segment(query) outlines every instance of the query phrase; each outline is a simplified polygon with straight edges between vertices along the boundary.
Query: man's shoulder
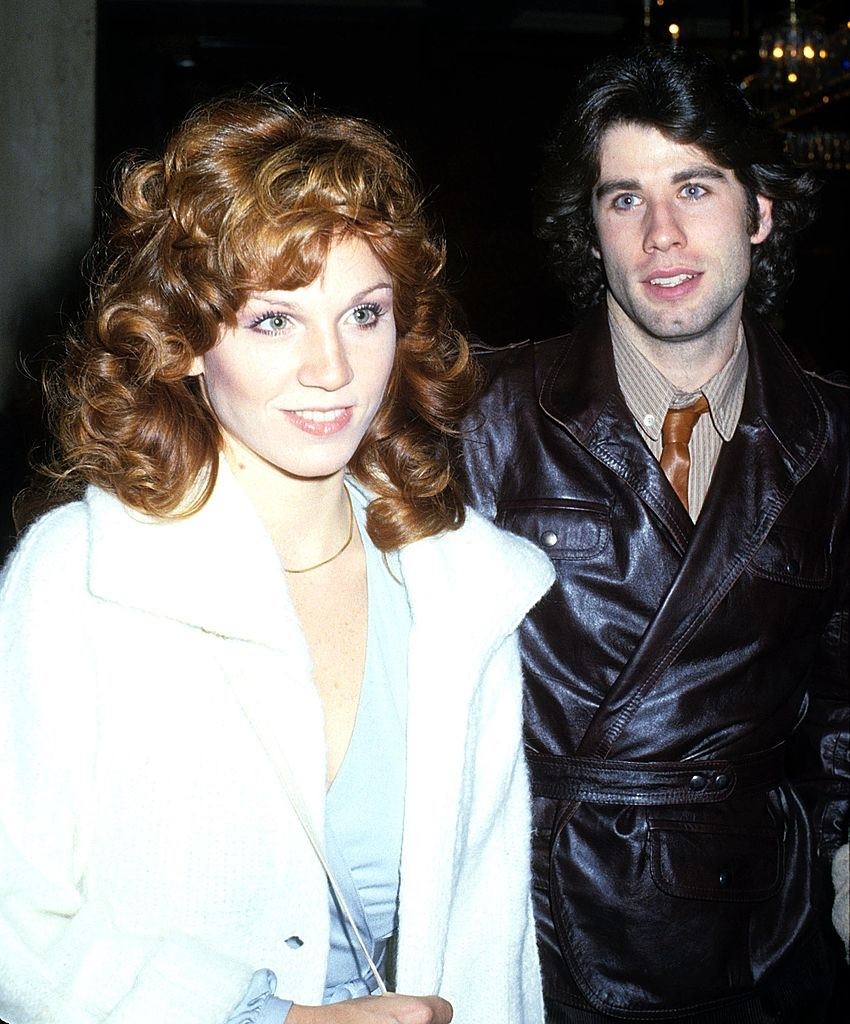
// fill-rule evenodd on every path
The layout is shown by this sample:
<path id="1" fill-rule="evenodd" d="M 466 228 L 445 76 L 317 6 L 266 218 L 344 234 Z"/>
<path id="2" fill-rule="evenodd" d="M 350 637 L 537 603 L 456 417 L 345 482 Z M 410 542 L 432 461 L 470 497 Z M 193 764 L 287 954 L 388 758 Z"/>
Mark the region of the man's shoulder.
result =
<path id="1" fill-rule="evenodd" d="M 845 371 L 823 373 L 806 367 L 795 351 L 793 342 L 782 338 L 767 321 L 749 314 L 744 320 L 751 360 L 762 364 L 762 372 L 775 377 L 774 386 L 770 391 L 771 406 L 766 410 L 769 414 L 789 415 L 795 396 L 807 407 L 814 406 L 823 410 L 834 426 L 846 425 L 850 414 L 850 381 Z"/>
<path id="2" fill-rule="evenodd" d="M 830 445 L 831 457 L 836 460 L 846 468 L 850 460 L 850 383 L 846 373 L 842 371 L 827 375 L 811 371 L 805 371 L 811 385 L 820 397 L 826 413 L 826 432 Z"/>
<path id="3" fill-rule="evenodd" d="M 479 343 L 473 346 L 473 353 L 483 368 L 485 380 L 482 397 L 483 402 L 497 401 L 502 397 L 509 394 L 514 402 L 524 395 L 536 397 L 549 371 L 557 362 L 572 338 L 570 333 L 536 341 L 526 340 L 505 346 L 493 347 Z"/>
<path id="4" fill-rule="evenodd" d="M 846 417 L 850 408 L 850 379 L 846 371 L 822 372 L 818 370 L 804 369 L 804 373 L 812 385 L 821 395 L 829 406 L 834 407 L 838 414 Z"/>

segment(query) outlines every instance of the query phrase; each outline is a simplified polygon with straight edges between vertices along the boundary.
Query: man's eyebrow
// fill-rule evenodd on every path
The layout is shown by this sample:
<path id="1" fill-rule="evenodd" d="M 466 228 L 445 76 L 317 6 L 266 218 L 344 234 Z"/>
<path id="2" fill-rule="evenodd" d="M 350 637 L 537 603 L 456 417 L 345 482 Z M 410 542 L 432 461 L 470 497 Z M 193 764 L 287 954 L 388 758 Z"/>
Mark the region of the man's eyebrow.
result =
<path id="1" fill-rule="evenodd" d="M 595 190 L 595 198 L 600 199 L 609 194 L 620 191 L 634 191 L 640 189 L 640 183 L 635 179 L 617 179 L 613 180 L 600 181 Z"/>
<path id="2" fill-rule="evenodd" d="M 727 176 L 723 170 L 713 165 L 698 165 L 681 170 L 673 175 L 671 179 L 672 183 L 681 183 L 692 179 L 707 178 L 718 180 L 725 180 Z"/>
<path id="3" fill-rule="evenodd" d="M 676 184 L 696 179 L 726 180 L 727 174 L 721 169 L 711 164 L 703 164 L 689 167 L 675 173 L 671 178 L 671 183 Z M 614 192 L 640 191 L 641 183 L 636 179 L 611 179 L 599 182 L 594 191 L 595 198 L 599 200 Z"/>

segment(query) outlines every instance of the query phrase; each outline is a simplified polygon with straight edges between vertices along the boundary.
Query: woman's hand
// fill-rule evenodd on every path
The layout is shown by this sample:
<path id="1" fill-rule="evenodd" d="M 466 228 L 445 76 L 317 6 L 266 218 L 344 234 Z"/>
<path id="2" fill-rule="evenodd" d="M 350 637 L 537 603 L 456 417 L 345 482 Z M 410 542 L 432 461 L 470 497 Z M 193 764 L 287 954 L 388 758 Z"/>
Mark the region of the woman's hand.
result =
<path id="1" fill-rule="evenodd" d="M 391 993 L 386 995 L 363 997 L 338 1003 L 318 1006 L 293 1005 L 286 1019 L 286 1024 L 449 1024 L 453 1015 L 451 1004 L 439 996 L 415 997 Z"/>

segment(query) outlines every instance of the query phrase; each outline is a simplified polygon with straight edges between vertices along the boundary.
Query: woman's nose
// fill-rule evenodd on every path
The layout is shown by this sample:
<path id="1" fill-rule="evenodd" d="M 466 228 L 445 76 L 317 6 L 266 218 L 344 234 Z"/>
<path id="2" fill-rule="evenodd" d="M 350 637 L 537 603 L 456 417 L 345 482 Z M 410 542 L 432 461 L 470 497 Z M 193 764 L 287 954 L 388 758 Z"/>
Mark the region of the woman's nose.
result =
<path id="1" fill-rule="evenodd" d="M 298 380 L 303 386 L 319 388 L 326 391 L 337 391 L 353 380 L 352 368 L 347 355 L 345 347 L 336 329 L 330 327 L 322 329 L 317 328 L 310 331 L 305 341 L 303 358 L 298 370 Z"/>

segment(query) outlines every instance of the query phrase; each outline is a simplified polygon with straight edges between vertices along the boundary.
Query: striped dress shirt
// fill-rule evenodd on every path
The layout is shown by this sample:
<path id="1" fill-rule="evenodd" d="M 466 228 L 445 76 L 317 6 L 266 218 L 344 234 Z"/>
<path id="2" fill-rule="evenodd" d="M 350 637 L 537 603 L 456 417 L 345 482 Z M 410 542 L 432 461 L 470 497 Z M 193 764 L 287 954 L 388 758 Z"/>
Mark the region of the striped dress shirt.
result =
<path id="1" fill-rule="evenodd" d="M 682 392 L 669 382 L 623 334 L 613 317 L 609 316 L 616 372 L 623 396 L 639 430 L 655 458 L 660 459 L 662 447 L 661 431 L 665 415 L 669 408 L 680 408 L 690 405 L 702 394 L 706 399 L 710 409 L 697 420 L 689 445 L 691 464 L 688 482 L 689 512 L 692 520 L 696 521 L 705 499 L 723 442 L 731 439 L 737 426 L 743 402 L 748 366 L 748 358 L 743 329 L 740 324 L 734 349 L 727 363 L 699 389 L 693 392 Z"/>

